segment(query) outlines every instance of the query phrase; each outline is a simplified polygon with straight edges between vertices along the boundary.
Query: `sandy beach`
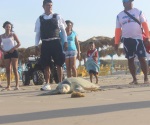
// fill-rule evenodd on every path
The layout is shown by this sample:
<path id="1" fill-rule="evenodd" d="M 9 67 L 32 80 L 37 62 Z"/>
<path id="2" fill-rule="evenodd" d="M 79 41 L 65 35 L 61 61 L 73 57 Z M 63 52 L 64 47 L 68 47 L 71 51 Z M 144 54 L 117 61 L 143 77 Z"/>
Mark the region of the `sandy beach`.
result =
<path id="1" fill-rule="evenodd" d="M 149 113 L 150 115 L 150 85 L 143 85 L 143 75 L 138 76 L 139 81 L 140 85 L 129 85 L 128 83 L 132 81 L 132 79 L 130 75 L 122 74 L 118 75 L 100 76 L 99 79 L 99 84 L 103 91 L 91 92 L 85 93 L 85 97 L 81 98 L 71 98 L 71 94 L 55 95 L 51 95 L 41 96 L 41 94 L 46 92 L 40 91 L 40 86 L 31 85 L 29 86 L 20 86 L 21 90 L 17 91 L 0 91 L 0 124 L 9 125 L 51 125 L 49 124 L 58 125 L 101 125 L 144 125 L 148 125 L 150 122 Z M 57 84 L 52 84 L 52 89 L 56 88 Z M 3 82 L 2 85 L 5 86 L 7 82 Z M 90 80 L 87 76 L 85 79 Z"/>

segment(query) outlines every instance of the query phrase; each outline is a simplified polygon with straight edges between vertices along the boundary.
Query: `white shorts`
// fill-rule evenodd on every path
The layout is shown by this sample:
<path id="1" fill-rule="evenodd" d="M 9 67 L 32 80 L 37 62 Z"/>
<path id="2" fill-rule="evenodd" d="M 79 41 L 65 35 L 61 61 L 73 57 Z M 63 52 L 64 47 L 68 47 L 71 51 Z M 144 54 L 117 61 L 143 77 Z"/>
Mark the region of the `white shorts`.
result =
<path id="1" fill-rule="evenodd" d="M 67 58 L 76 57 L 77 55 L 77 51 L 65 51 L 65 58 Z"/>

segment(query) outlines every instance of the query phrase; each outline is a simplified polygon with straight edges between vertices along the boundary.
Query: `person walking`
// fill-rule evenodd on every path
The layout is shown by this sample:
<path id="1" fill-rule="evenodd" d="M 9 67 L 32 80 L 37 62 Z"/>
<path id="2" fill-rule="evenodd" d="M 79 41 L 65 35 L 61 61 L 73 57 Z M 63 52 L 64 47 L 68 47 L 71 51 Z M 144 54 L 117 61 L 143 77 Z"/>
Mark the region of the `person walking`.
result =
<path id="1" fill-rule="evenodd" d="M 80 57 L 80 46 L 76 32 L 73 29 L 73 22 L 69 20 L 67 20 L 65 21 L 67 25 L 66 30 L 67 35 L 68 47 L 67 51 L 65 51 L 65 58 L 66 58 L 65 60 L 67 72 L 67 76 L 68 78 L 74 76 L 72 77 L 77 77 L 76 63 L 76 59 L 78 59 L 79 61 Z M 62 39 L 62 45 L 64 45 L 64 40 Z M 62 33 L 59 35 L 62 37 Z"/>
<path id="2" fill-rule="evenodd" d="M 115 37 L 115 48 L 117 52 L 119 44 L 121 36 L 122 38 L 121 40 L 124 46 L 125 55 L 128 60 L 128 64 L 130 72 L 133 78 L 133 81 L 130 83 L 128 84 L 138 84 L 136 74 L 136 70 L 134 62 L 134 58 L 136 54 L 137 56 L 139 61 L 144 75 L 144 83 L 149 83 L 148 76 L 147 64 L 145 59 L 146 55 L 146 53 L 145 48 L 143 43 L 142 32 L 141 27 L 142 27 L 145 33 L 147 41 L 149 42 L 150 41 L 149 30 L 148 26 L 147 21 L 142 11 L 136 8 L 133 8 L 133 1 L 135 0 L 122 0 L 124 8 L 124 10 L 120 12 L 117 16 L 116 22 Z M 138 24 L 133 17 L 137 19 L 140 23 L 141 25 Z"/>
<path id="3" fill-rule="evenodd" d="M 35 46 L 36 54 L 39 50 L 39 49 L 38 45 L 40 40 L 42 41 L 41 50 L 41 63 L 44 69 L 45 78 L 46 84 L 40 89 L 43 90 L 51 90 L 50 83 L 50 73 L 51 73 L 50 69 L 51 63 L 51 59 L 53 59 L 55 64 L 56 64 L 59 81 L 60 83 L 62 80 L 62 65 L 64 64 L 65 60 L 65 56 L 62 50 L 62 47 L 60 41 L 59 32 L 61 31 L 63 35 L 65 42 L 63 47 L 66 52 L 68 46 L 67 41 L 67 35 L 65 30 L 66 26 L 66 24 L 64 20 L 61 16 L 61 15 L 55 13 L 54 14 L 52 10 L 53 4 L 52 0 L 44 0 L 43 3 L 44 14 L 40 15 L 40 16 L 37 20 L 35 26 L 36 37 L 35 38 Z"/>
<path id="4" fill-rule="evenodd" d="M 12 69 L 13 67 L 13 70 L 15 78 L 16 86 L 14 90 L 19 90 L 19 84 L 18 80 L 19 82 L 18 67 L 18 53 L 17 48 L 21 45 L 19 40 L 17 36 L 13 31 L 13 26 L 11 22 L 7 21 L 3 24 L 3 28 L 5 29 L 5 33 L 1 35 L 0 36 L 0 48 L 4 55 L 4 63 L 6 70 L 7 83 L 7 87 L 3 90 L 12 90 L 10 85 L 11 79 L 11 75 Z"/>

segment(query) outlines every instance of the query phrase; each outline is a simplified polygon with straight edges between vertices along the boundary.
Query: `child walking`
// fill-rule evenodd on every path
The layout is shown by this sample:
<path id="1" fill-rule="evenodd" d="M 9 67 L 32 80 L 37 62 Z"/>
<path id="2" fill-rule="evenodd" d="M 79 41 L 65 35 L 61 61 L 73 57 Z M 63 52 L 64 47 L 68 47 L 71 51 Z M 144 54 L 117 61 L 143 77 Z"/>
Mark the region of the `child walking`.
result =
<path id="1" fill-rule="evenodd" d="M 98 74 L 99 70 L 98 61 L 98 52 L 96 48 L 95 49 L 95 45 L 94 42 L 90 42 L 89 45 L 89 50 L 87 51 L 87 55 L 86 68 L 89 73 L 90 77 L 90 81 L 92 82 L 93 76 L 94 75 L 96 79 L 96 84 L 98 84 Z"/>

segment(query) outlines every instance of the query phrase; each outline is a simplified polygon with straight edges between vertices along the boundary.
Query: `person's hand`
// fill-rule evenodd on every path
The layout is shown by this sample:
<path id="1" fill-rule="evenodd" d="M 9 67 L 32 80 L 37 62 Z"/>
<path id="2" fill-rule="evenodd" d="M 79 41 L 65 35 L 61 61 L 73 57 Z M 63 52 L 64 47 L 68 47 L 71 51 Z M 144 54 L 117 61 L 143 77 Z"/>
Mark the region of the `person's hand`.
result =
<path id="1" fill-rule="evenodd" d="M 35 55 L 38 55 L 39 51 L 40 51 L 39 46 L 35 46 Z"/>
<path id="2" fill-rule="evenodd" d="M 64 51 L 67 51 L 68 47 L 68 43 L 66 41 L 64 44 Z"/>
<path id="3" fill-rule="evenodd" d="M 119 45 L 117 44 L 115 44 L 114 47 L 115 51 L 118 52 Z"/>
<path id="4" fill-rule="evenodd" d="M 150 38 L 146 38 L 143 42 L 144 42 L 145 47 L 150 46 Z"/>
<path id="5" fill-rule="evenodd" d="M 82 59 L 81 58 L 80 52 L 78 52 L 77 57 L 78 60 Z"/>
<path id="6" fill-rule="evenodd" d="M 150 47 L 150 38 L 147 38 L 147 43 Z"/>
<path id="7" fill-rule="evenodd" d="M 13 53 L 15 49 L 16 48 L 12 48 L 9 52 L 9 53 Z"/>

